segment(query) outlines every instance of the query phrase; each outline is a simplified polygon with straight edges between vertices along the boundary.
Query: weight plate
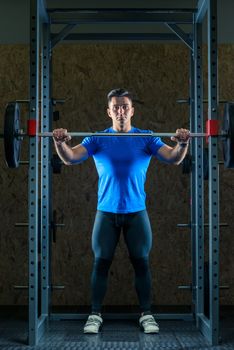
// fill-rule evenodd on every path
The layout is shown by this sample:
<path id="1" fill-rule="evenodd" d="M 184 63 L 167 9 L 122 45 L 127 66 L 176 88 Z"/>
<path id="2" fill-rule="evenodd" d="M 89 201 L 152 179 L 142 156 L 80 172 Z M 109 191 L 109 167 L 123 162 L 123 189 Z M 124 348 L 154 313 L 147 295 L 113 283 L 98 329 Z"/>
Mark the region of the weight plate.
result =
<path id="1" fill-rule="evenodd" d="M 224 111 L 223 125 L 223 129 L 222 131 L 224 135 L 223 140 L 223 152 L 224 164 L 225 168 L 234 168 L 234 103 L 226 103 Z"/>
<path id="2" fill-rule="evenodd" d="M 20 129 L 20 111 L 18 103 L 14 102 L 9 102 L 6 108 L 4 123 L 4 137 L 5 159 L 8 167 L 11 168 L 17 168 L 19 165 L 21 148 L 21 144 L 22 140 L 16 136 Z"/>

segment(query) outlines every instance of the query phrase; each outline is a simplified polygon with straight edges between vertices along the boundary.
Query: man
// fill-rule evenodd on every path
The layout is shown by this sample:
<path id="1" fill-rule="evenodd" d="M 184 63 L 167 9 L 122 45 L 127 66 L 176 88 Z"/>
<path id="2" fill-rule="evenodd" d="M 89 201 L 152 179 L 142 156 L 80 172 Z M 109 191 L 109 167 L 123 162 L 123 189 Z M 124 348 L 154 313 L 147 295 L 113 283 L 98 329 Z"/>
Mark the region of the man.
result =
<path id="1" fill-rule="evenodd" d="M 139 301 L 141 312 L 139 323 L 145 333 L 159 333 L 159 327 L 151 312 L 151 277 L 149 265 L 149 255 L 152 243 L 152 234 L 149 220 L 145 205 L 145 197 L 144 186 L 147 170 L 152 155 L 164 162 L 178 164 L 182 161 L 187 153 L 190 135 L 189 131 L 185 129 L 176 129 L 176 136 L 171 139 L 177 143 L 175 147 L 171 147 L 162 142 L 160 138 L 150 136 L 151 131 L 138 129 L 131 125 L 131 119 L 134 114 L 133 100 L 131 94 L 123 89 L 114 89 L 107 95 L 108 103 L 107 114 L 112 120 L 112 126 L 103 132 L 113 134 L 113 137 L 107 136 L 96 136 L 86 137 L 81 143 L 72 148 L 65 143 L 71 139 L 66 129 L 57 129 L 53 131 L 55 146 L 58 154 L 66 165 L 81 163 L 91 155 L 95 162 L 99 178 L 98 189 L 98 206 L 92 234 L 92 247 L 94 255 L 94 261 L 91 281 L 92 289 L 92 311 L 84 327 L 84 333 L 98 333 L 103 323 L 101 312 L 102 303 L 106 292 L 108 272 L 111 265 L 116 247 L 122 230 L 129 254 L 135 273 L 135 286 Z M 149 136 L 120 137 L 114 137 L 116 132 L 127 133 L 138 133 L 149 134 Z"/>

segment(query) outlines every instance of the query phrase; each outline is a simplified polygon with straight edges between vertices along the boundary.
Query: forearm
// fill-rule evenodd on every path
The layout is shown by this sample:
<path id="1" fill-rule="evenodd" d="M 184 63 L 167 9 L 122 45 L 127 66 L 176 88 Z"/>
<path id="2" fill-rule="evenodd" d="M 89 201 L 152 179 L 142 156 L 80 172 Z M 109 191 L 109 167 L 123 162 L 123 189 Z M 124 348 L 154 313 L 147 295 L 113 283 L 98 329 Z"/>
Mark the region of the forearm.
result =
<path id="1" fill-rule="evenodd" d="M 67 165 L 71 165 L 74 161 L 74 153 L 72 149 L 69 145 L 66 144 L 66 142 L 61 143 L 57 142 L 54 140 L 55 147 L 58 154 L 61 160 Z"/>
<path id="2" fill-rule="evenodd" d="M 171 154 L 171 158 L 170 156 L 171 163 L 175 164 L 177 165 L 181 163 L 185 157 L 188 151 L 189 143 L 185 144 L 185 143 L 180 144 L 179 142 L 173 149 L 172 147 Z"/>

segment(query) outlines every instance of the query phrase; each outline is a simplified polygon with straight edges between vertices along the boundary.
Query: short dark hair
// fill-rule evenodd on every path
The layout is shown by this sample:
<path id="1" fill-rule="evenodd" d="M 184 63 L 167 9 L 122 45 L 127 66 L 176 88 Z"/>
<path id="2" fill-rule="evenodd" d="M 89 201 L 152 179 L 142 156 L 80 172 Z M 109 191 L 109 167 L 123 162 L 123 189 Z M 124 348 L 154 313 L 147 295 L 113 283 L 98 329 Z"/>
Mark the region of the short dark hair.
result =
<path id="1" fill-rule="evenodd" d="M 123 88 L 117 88 L 112 90 L 108 93 L 107 97 L 108 105 L 111 101 L 112 97 L 127 97 L 133 104 L 133 97 L 131 93 L 125 89 Z"/>

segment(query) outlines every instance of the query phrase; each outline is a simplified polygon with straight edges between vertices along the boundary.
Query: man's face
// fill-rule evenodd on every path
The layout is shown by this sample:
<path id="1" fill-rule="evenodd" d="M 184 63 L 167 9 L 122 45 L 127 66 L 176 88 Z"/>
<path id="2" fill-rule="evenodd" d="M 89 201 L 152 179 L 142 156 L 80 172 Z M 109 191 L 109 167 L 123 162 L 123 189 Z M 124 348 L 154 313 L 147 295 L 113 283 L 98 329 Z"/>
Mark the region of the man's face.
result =
<path id="1" fill-rule="evenodd" d="M 134 108 L 131 101 L 128 97 L 112 97 L 111 101 L 109 103 L 109 107 L 107 110 L 108 116 L 112 119 L 114 127 L 115 126 L 119 126 L 117 127 L 123 130 L 125 126 L 130 125 L 131 117 L 133 116 L 134 112 Z"/>

